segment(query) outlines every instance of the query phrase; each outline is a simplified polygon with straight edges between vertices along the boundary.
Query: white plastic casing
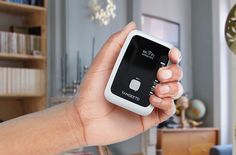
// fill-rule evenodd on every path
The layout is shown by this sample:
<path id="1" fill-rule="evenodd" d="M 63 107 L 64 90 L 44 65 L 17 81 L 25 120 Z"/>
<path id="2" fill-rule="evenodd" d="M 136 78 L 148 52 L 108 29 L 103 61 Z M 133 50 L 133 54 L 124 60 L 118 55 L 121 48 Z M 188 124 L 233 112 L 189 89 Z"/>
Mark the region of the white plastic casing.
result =
<path id="1" fill-rule="evenodd" d="M 124 108 L 135 113 L 143 116 L 147 116 L 148 115 L 153 111 L 154 108 L 150 103 L 148 107 L 141 106 L 137 104 L 127 100 L 123 98 L 112 93 L 111 88 L 112 84 L 118 69 L 125 53 L 132 38 L 137 35 L 146 38 L 164 46 L 165 46 L 170 49 L 174 47 L 174 46 L 161 40 L 137 30 L 134 30 L 130 32 L 126 39 L 124 44 L 116 61 L 114 66 L 107 84 L 105 90 L 104 94 L 106 99 L 110 102 L 114 104 Z"/>

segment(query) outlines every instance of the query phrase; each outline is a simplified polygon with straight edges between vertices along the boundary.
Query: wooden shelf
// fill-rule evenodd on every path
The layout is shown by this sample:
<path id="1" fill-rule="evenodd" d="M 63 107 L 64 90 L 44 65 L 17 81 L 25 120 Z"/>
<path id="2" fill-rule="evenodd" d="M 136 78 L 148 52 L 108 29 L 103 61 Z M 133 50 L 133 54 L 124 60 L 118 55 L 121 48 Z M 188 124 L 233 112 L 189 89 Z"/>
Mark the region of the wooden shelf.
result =
<path id="1" fill-rule="evenodd" d="M 157 143 L 156 148 L 161 151 L 161 154 L 165 155 L 169 154 L 180 155 L 209 155 L 209 152 L 212 147 L 219 144 L 219 136 L 218 138 L 219 133 L 219 129 L 215 128 L 190 128 L 188 129 L 158 129 L 157 134 Z"/>
<path id="2" fill-rule="evenodd" d="M 17 94 L 3 95 L 0 94 L 0 98 L 28 98 L 41 97 L 45 95 L 42 94 Z"/>
<path id="3" fill-rule="evenodd" d="M 158 129 L 159 132 L 193 132 L 198 131 L 196 132 L 203 131 L 214 130 L 218 130 L 218 128 L 210 128 L 198 127 L 196 128 L 176 128 L 174 129 L 170 128 L 166 128 Z"/>
<path id="4" fill-rule="evenodd" d="M 35 6 L 24 4 L 12 3 L 10 2 L 0 1 L 0 12 L 4 13 L 17 14 L 25 15 L 33 13 L 45 12 L 47 10 L 43 7 Z"/>
<path id="5" fill-rule="evenodd" d="M 0 95 L 0 120 L 7 120 L 21 116 L 30 113 L 45 109 L 47 106 L 47 71 L 48 67 L 47 58 L 47 14 L 47 4 L 48 4 L 47 0 L 43 0 L 44 7 L 23 4 L 13 3 L 0 0 L 0 14 L 3 14 L 3 17 L 1 21 L 7 29 L 8 27 L 12 26 L 12 22 L 8 21 L 20 20 L 20 25 L 14 23 L 13 26 L 34 27 L 36 26 L 41 28 L 41 39 L 40 48 L 43 52 L 43 56 L 24 55 L 18 54 L 0 53 L 1 66 L 4 67 L 12 67 L 10 66 L 29 68 L 42 70 L 42 79 L 44 82 L 42 83 L 43 89 L 42 93 L 34 94 L 33 93 L 26 94 L 22 92 L 17 92 L 23 94 L 10 94 L 6 95 L 4 94 Z M 10 18 L 4 18 L 5 16 L 4 14 L 14 15 Z"/>
<path id="6" fill-rule="evenodd" d="M 0 54 L 0 60 L 42 60 L 40 61 L 45 60 L 45 57 L 43 56 L 39 56 L 27 55 L 15 54 L 1 53 Z"/>

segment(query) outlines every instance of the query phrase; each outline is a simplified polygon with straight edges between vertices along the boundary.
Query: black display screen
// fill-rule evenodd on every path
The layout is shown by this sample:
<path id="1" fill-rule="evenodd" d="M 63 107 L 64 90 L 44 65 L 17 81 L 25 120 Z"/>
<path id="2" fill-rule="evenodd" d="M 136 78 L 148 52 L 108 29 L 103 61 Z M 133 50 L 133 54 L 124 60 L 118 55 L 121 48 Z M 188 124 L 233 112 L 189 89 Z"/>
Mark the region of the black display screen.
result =
<path id="1" fill-rule="evenodd" d="M 146 38 L 136 35 L 131 40 L 126 51 L 118 69 L 113 82 L 111 89 L 112 93 L 125 99 L 142 106 L 146 108 L 149 104 L 149 96 L 153 93 L 152 91 L 158 82 L 156 79 L 156 74 L 158 70 L 161 66 L 166 66 L 168 62 L 168 53 L 170 49 L 162 45 L 152 41 Z"/>

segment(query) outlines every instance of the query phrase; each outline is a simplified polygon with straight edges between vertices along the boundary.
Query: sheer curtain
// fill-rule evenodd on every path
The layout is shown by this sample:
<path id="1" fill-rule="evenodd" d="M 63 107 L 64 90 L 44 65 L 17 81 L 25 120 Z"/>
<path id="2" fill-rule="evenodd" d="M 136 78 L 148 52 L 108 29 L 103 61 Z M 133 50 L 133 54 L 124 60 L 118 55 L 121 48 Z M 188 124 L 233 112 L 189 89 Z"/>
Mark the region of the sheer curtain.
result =
<path id="1" fill-rule="evenodd" d="M 233 144 L 234 148 L 233 150 L 233 154 L 236 154 L 236 79 L 235 81 L 236 77 L 236 55 L 232 54 L 231 53 L 230 69 L 231 72 L 232 70 L 230 82 L 231 82 L 231 97 L 232 101 L 231 101 L 233 104 L 233 112 L 232 110 L 233 114 L 232 116 L 233 130 Z M 232 6 L 236 5 L 236 0 L 230 0 L 231 5 L 229 6 L 234 7 Z"/>
<path id="2" fill-rule="evenodd" d="M 230 82 L 231 76 L 230 59 L 232 54 L 229 52 L 229 48 L 227 47 L 226 42 L 224 36 L 224 29 L 225 23 L 228 13 L 230 9 L 230 1 L 220 0 L 212 0 L 213 12 L 213 39 L 213 67 L 214 79 L 213 77 L 214 83 L 214 126 L 219 127 L 220 129 L 220 140 L 222 144 L 232 143 L 232 118 L 233 118 L 231 109 L 233 105 L 232 103 L 231 96 L 232 96 L 230 88 L 231 88 L 231 80 Z"/>

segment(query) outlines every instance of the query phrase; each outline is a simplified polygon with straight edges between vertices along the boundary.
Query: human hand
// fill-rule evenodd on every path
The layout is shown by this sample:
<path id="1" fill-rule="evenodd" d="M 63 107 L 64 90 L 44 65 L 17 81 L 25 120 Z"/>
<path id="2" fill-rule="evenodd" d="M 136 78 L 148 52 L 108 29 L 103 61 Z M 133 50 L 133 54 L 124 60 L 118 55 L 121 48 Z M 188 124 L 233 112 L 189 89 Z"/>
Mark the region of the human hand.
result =
<path id="1" fill-rule="evenodd" d="M 155 107 L 152 113 L 148 116 L 140 116 L 108 102 L 104 97 L 104 91 L 113 67 L 123 44 L 128 34 L 136 28 L 135 23 L 130 22 L 123 30 L 112 35 L 103 46 L 93 62 L 85 76 L 78 93 L 73 102 L 78 115 L 76 119 L 81 122 L 83 129 L 83 140 L 85 145 L 104 145 L 119 142 L 130 138 L 145 131 L 146 130 L 166 120 L 175 113 L 175 106 L 172 98 L 180 97 L 183 91 L 182 85 L 178 82 L 182 77 L 182 71 L 178 64 L 181 58 L 180 52 L 174 48 L 169 53 L 169 58 L 172 64 L 158 70 L 157 77 L 160 82 L 155 89 L 155 95 L 150 95 L 150 103 Z"/>

